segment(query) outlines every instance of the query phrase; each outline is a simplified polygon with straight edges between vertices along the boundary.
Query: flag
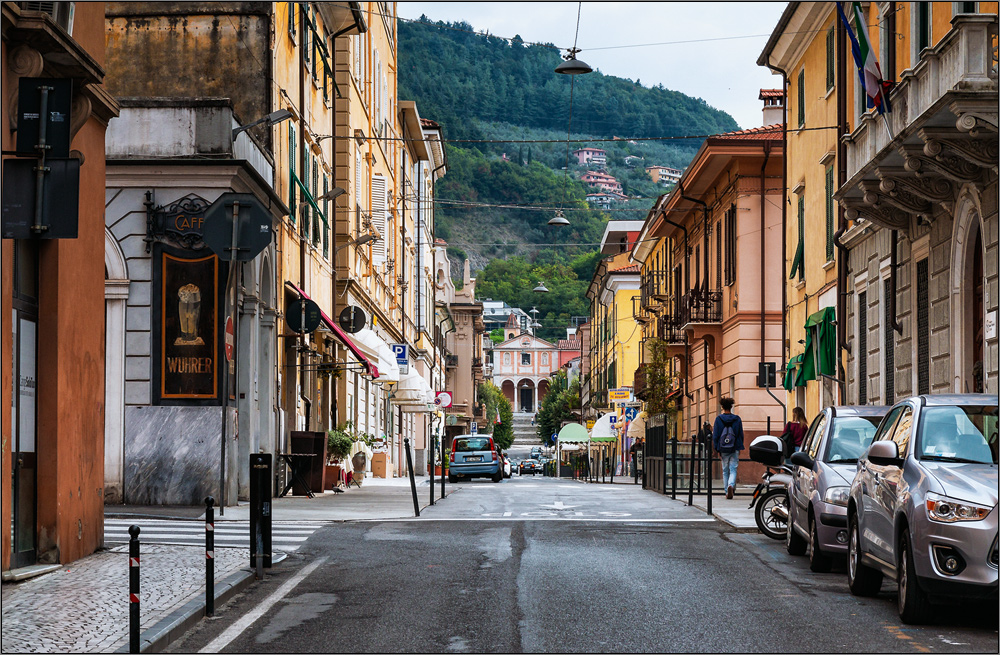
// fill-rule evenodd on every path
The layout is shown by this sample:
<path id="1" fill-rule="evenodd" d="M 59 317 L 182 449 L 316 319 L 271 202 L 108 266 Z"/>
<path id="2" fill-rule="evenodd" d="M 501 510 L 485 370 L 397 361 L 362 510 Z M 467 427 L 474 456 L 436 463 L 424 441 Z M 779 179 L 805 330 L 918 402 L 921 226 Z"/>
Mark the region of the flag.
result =
<path id="1" fill-rule="evenodd" d="M 502 422 L 500 414 L 498 406 L 496 409 L 496 415 L 494 423 L 497 424 L 503 423 Z"/>
<path id="2" fill-rule="evenodd" d="M 879 114 L 891 111 L 888 100 L 884 93 L 884 82 L 868 33 L 864 14 L 859 2 L 852 2 L 852 11 L 858 30 L 856 34 L 852 29 L 842 7 L 840 2 L 836 2 L 837 9 L 851 42 L 852 53 L 857 67 L 861 85 L 867 96 L 866 106 L 870 108 L 874 107 Z"/>

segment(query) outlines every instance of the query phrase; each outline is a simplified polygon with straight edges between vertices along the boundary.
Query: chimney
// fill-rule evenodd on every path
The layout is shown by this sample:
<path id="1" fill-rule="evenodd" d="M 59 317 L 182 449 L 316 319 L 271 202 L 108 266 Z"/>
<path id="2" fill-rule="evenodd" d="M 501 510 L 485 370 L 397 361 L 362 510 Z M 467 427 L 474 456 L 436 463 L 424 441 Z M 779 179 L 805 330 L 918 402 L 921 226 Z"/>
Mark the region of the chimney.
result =
<path id="1" fill-rule="evenodd" d="M 784 95 L 781 89 L 760 89 L 759 99 L 763 101 L 763 126 L 773 125 L 782 123 L 782 119 L 784 103 Z"/>

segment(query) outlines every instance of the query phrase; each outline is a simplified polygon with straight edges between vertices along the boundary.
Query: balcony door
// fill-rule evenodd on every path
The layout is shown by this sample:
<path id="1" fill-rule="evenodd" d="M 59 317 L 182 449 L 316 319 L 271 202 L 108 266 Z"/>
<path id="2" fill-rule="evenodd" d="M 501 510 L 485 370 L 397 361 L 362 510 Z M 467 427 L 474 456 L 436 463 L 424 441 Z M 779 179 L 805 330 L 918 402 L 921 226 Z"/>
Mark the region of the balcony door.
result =
<path id="1" fill-rule="evenodd" d="M 11 568 L 18 568 L 35 564 L 37 543 L 37 373 L 38 275 L 38 242 L 17 240 L 14 249 L 14 278 L 12 328 L 14 382 L 11 455 L 13 464 L 12 489 L 12 547 Z"/>

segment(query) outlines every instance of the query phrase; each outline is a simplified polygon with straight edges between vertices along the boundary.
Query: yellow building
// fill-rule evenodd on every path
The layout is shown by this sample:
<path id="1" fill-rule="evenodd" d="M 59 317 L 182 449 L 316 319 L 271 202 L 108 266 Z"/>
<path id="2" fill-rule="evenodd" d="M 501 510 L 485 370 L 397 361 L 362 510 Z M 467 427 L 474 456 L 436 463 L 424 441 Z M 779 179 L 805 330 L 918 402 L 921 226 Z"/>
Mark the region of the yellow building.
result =
<path id="1" fill-rule="evenodd" d="M 784 354 L 789 405 L 802 406 L 810 418 L 826 405 L 837 403 L 892 403 L 905 394 L 983 389 L 996 380 L 996 341 L 982 335 L 998 303 L 980 290 L 990 285 L 998 254 L 985 238 L 996 219 L 996 71 L 988 65 L 995 48 L 998 3 L 866 3 L 864 23 L 885 79 L 896 85 L 887 95 L 892 110 L 883 118 L 867 106 L 846 30 L 834 3 L 790 3 L 757 61 L 782 76 L 787 95 L 785 199 L 785 317 Z M 958 168 L 940 170 L 946 157 Z M 952 247 L 970 238 L 971 246 Z M 959 52 L 982 54 L 964 58 Z M 851 30 L 859 27 L 850 15 Z"/>

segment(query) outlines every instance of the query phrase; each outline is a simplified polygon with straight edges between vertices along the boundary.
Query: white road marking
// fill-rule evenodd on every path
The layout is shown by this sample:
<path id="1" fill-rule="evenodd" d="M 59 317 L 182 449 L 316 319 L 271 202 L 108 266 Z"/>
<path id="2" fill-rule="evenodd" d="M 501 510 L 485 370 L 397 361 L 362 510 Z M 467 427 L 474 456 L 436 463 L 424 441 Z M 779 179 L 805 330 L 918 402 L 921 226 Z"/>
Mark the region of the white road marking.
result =
<path id="1" fill-rule="evenodd" d="M 556 501 L 551 505 L 540 505 L 540 507 L 547 508 L 552 508 L 558 510 L 573 508 L 578 506 L 570 505 L 566 505 L 561 501 Z"/>
<path id="2" fill-rule="evenodd" d="M 205 653 L 215 653 L 226 647 L 229 643 L 244 632 L 257 620 L 267 612 L 280 600 L 290 593 L 299 583 L 328 559 L 324 557 L 309 564 L 284 583 L 251 612 L 243 616 L 198 652 Z"/>
<path id="3" fill-rule="evenodd" d="M 370 522 L 474 522 L 497 521 L 551 521 L 574 522 L 601 522 L 624 523 L 689 523 L 716 522 L 716 518 L 614 518 L 589 516 L 579 517 L 552 514 L 544 517 L 530 516 L 525 516 L 504 518 L 487 515 L 472 517 L 431 518 L 427 517 L 407 517 L 384 519 L 361 519 L 353 522 L 361 523 Z"/>

